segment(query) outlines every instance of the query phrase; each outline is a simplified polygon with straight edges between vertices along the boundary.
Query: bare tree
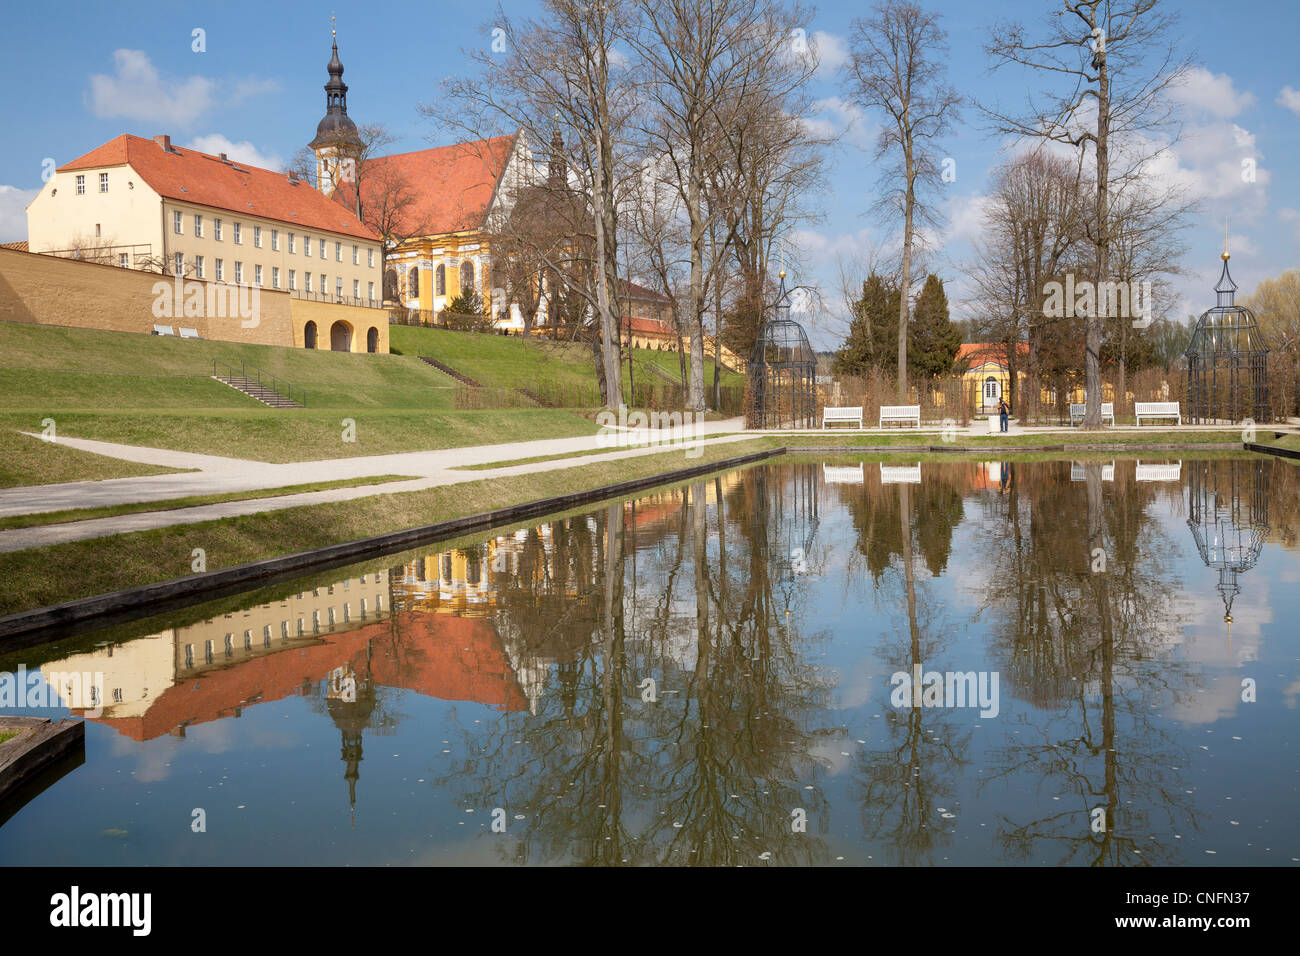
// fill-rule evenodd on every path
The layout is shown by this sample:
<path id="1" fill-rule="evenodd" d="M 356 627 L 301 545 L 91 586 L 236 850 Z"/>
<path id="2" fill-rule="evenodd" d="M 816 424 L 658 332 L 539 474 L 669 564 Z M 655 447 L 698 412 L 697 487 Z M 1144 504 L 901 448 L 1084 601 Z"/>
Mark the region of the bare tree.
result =
<path id="1" fill-rule="evenodd" d="M 854 19 L 850 41 L 850 59 L 846 67 L 846 93 L 857 105 L 885 114 L 876 150 L 877 158 L 893 157 L 894 165 L 886 175 L 900 184 L 882 195 L 881 208 L 895 211 L 903 216 L 897 368 L 899 400 L 907 399 L 907 332 L 913 249 L 917 225 L 935 223 L 936 215 L 922 198 L 924 190 L 939 180 L 939 167 L 934 154 L 934 143 L 949 129 L 962 100 L 945 80 L 946 34 L 938 24 L 938 17 L 905 0 L 882 0 L 868 19 Z"/>
<path id="2" fill-rule="evenodd" d="M 559 263 L 548 263 L 548 274 L 565 284 L 565 293 L 585 301 L 598 323 L 597 374 L 605 406 L 616 407 L 623 403 L 619 361 L 620 352 L 615 302 L 617 283 L 618 193 L 625 170 L 625 127 L 635 92 L 616 44 L 628 33 L 635 13 L 631 0 L 543 0 L 543 15 L 537 20 L 511 20 L 500 7 L 488 28 L 495 41 L 482 49 L 466 51 L 467 58 L 480 69 L 477 76 L 446 80 L 441 101 L 420 106 L 424 116 L 482 137 L 485 130 L 503 125 L 522 133 L 528 143 L 544 143 L 557 125 L 571 146 L 572 171 L 588 203 L 593 270 L 583 272 L 593 281 L 578 284 Z"/>
<path id="3" fill-rule="evenodd" d="M 802 85 L 816 67 L 816 48 L 794 51 L 790 32 L 808 16 L 801 7 L 774 0 L 642 0 L 640 28 L 627 37 L 637 56 L 637 69 L 644 85 L 646 104 L 640 125 L 646 153 L 655 159 L 651 167 L 673 191 L 686 226 L 688 274 L 685 309 L 680 310 L 690 342 L 691 358 L 688 405 L 697 410 L 704 409 L 704 317 L 712 284 L 721 280 L 731 242 L 739 226 L 740 215 L 725 215 L 744 185 L 744 170 L 737 165 L 736 131 L 755 131 L 766 111 L 782 108 L 788 95 Z"/>
<path id="4" fill-rule="evenodd" d="M 1065 78 L 1068 91 L 1046 94 L 1043 104 L 1030 97 L 1025 112 L 1013 116 L 996 109 L 984 108 L 999 133 L 1046 140 L 1075 147 L 1085 157 L 1091 148 L 1095 198 L 1089 229 L 1095 282 L 1111 281 L 1111 254 L 1115 230 L 1110 206 L 1116 182 L 1140 175 L 1150 153 L 1143 153 L 1141 135 L 1167 127 L 1171 112 L 1163 93 L 1184 74 L 1188 62 L 1177 58 L 1171 36 L 1177 16 L 1165 13 L 1158 0 L 1060 0 L 1060 7 L 1047 19 L 1043 40 L 1031 40 L 1020 24 L 1000 24 L 992 30 L 986 49 L 995 69 L 1012 64 Z M 1101 428 L 1100 356 L 1104 320 L 1095 308 L 1086 320 L 1085 347 L 1086 428 Z"/>

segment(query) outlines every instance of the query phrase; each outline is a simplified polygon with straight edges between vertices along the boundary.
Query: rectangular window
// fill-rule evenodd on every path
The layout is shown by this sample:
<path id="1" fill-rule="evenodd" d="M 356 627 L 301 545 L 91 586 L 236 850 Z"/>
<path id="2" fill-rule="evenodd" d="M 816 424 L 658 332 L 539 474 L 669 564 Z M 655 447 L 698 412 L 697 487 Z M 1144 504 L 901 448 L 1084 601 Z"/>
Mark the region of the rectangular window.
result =
<path id="1" fill-rule="evenodd" d="M 310 257 L 312 254 L 311 250 L 312 246 L 310 237 L 304 234 L 304 256 Z"/>
<path id="2" fill-rule="evenodd" d="M 202 226 L 202 216 L 197 213 L 194 217 L 194 234 L 196 238 L 202 238 L 203 233 Z"/>
<path id="3" fill-rule="evenodd" d="M 288 272 L 288 288 L 291 290 L 295 290 L 296 286 L 296 274 L 295 270 L 291 269 Z"/>
<path id="4" fill-rule="evenodd" d="M 196 255 L 194 259 L 194 273 L 197 278 L 204 278 L 204 264 L 203 257 Z"/>
<path id="5" fill-rule="evenodd" d="M 328 290 L 327 278 L 326 274 L 319 274 L 320 281 L 319 290 L 322 295 L 328 295 Z"/>
<path id="6" fill-rule="evenodd" d="M 101 223 L 95 223 L 95 238 L 102 238 Z"/>
<path id="7" fill-rule="evenodd" d="M 322 260 L 327 257 L 326 244 L 326 240 L 322 238 L 319 241 L 319 255 Z"/>
<path id="8" fill-rule="evenodd" d="M 174 275 L 183 275 L 183 255 L 180 251 L 174 254 Z"/>
<path id="9" fill-rule="evenodd" d="M 253 244 L 255 248 L 259 248 L 262 246 L 261 233 L 261 227 L 255 225 L 253 228 Z"/>
<path id="10" fill-rule="evenodd" d="M 78 175 L 75 177 L 76 187 L 76 195 L 85 195 L 85 175 Z"/>
<path id="11" fill-rule="evenodd" d="M 243 276 L 242 271 L 242 262 L 235 262 L 234 275 L 234 280 L 236 284 L 242 283 Z"/>
<path id="12" fill-rule="evenodd" d="M 216 281 L 223 281 L 224 277 L 223 260 L 219 258 L 214 259 L 214 277 Z"/>
<path id="13" fill-rule="evenodd" d="M 183 215 L 181 211 L 175 209 L 173 218 L 174 232 L 176 234 L 183 234 Z"/>
<path id="14" fill-rule="evenodd" d="M 352 264 L 357 265 L 359 264 L 359 247 L 356 245 L 352 245 Z"/>
<path id="15" fill-rule="evenodd" d="M 123 268 L 128 267 L 128 254 L 124 253 L 119 254 L 119 266 Z"/>
<path id="16" fill-rule="evenodd" d="M 341 242 L 336 241 L 335 243 L 336 261 L 341 262 L 342 260 L 342 246 Z"/>
<path id="17" fill-rule="evenodd" d="M 304 272 L 304 291 L 309 293 L 312 291 L 311 272 Z"/>
<path id="18" fill-rule="evenodd" d="M 261 286 L 263 279 L 263 266 L 260 264 L 255 264 L 254 285 Z"/>
<path id="19" fill-rule="evenodd" d="M 233 242 L 236 244 L 241 244 L 242 240 L 241 235 L 241 225 L 238 221 L 233 224 Z"/>
<path id="20" fill-rule="evenodd" d="M 278 252 L 279 248 L 278 230 L 273 229 L 271 232 L 271 249 Z"/>
<path id="21" fill-rule="evenodd" d="M 213 227 L 214 239 L 219 241 L 223 239 L 222 232 L 222 220 L 219 218 L 214 218 L 213 223 Z"/>
<path id="22" fill-rule="evenodd" d="M 367 249 L 368 261 L 368 267 L 373 269 L 374 265 L 374 249 Z"/>
<path id="23" fill-rule="evenodd" d="M 336 297 L 341 299 L 343 296 L 343 278 L 340 276 L 336 276 Z"/>
<path id="24" fill-rule="evenodd" d="M 280 288 L 280 269 L 277 267 L 272 267 L 272 287 L 276 289 Z"/>
<path id="25" fill-rule="evenodd" d="M 375 297 L 374 296 L 374 282 L 368 282 L 368 299 L 373 302 Z"/>
<path id="26" fill-rule="evenodd" d="M 288 253 L 295 253 L 295 236 L 292 232 L 287 234 L 288 246 Z"/>
<path id="27" fill-rule="evenodd" d="M 99 174 L 99 191 L 106 194 L 109 190 L 109 175 L 106 171 Z"/>
<path id="28" fill-rule="evenodd" d="M 353 290 L 352 295 L 354 299 L 359 299 L 359 280 L 353 279 Z"/>

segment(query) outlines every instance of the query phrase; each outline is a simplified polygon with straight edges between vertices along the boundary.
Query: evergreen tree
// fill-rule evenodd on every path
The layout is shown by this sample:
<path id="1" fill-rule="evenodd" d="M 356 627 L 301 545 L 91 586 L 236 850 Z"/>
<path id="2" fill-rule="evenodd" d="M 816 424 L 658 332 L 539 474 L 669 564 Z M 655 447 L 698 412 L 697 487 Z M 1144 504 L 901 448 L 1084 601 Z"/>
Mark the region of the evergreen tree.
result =
<path id="1" fill-rule="evenodd" d="M 912 314 L 909 327 L 907 358 L 909 372 L 914 375 L 933 377 L 948 374 L 951 370 L 963 338 L 961 329 L 949 320 L 948 302 L 942 281 L 932 272 L 927 277 Z"/>
<path id="2" fill-rule="evenodd" d="M 897 299 L 888 281 L 873 272 L 863 283 L 862 296 L 853 306 L 854 316 L 844 345 L 836 354 L 832 368 L 834 374 L 864 376 L 871 370 L 889 367 L 896 353 L 891 348 L 896 335 L 897 321 Z"/>

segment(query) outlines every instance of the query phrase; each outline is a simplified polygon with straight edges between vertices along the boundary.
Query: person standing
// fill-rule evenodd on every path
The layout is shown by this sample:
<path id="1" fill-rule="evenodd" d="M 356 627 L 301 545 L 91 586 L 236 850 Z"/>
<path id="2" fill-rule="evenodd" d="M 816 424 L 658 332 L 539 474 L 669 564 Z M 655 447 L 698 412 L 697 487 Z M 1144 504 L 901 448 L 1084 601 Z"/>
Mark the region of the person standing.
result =
<path id="1" fill-rule="evenodd" d="M 999 398 L 998 411 L 1000 418 L 1000 432 L 1008 432 L 1009 418 L 1009 407 L 1004 398 Z"/>

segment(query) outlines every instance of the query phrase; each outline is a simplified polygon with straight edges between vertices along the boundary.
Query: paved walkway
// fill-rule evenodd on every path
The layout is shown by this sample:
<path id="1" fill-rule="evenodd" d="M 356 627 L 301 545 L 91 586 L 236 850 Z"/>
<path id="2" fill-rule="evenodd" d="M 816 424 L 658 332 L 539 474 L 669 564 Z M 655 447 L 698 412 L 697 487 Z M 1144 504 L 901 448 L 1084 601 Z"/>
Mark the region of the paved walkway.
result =
<path id="1" fill-rule="evenodd" d="M 308 483 L 394 475 L 411 475 L 411 480 L 348 487 L 0 531 L 0 553 L 131 532 L 310 505 L 352 500 L 383 494 L 423 490 L 447 485 L 554 470 L 681 449 L 686 467 L 692 460 L 689 442 L 698 447 L 765 437 L 827 437 L 847 431 L 860 438 L 896 433 L 899 428 L 764 431 L 745 431 L 742 418 L 703 423 L 697 430 L 621 430 L 618 447 L 594 435 L 417 452 L 277 464 L 62 437 L 60 444 L 118 459 L 196 471 L 164 475 L 66 483 L 0 490 L 0 516 L 5 516 L 169 500 L 182 497 L 251 492 Z M 597 454 L 480 470 L 464 470 L 464 466 L 592 451 Z M 1077 428 L 1013 426 L 1007 435 L 1081 436 Z M 1163 431 L 1153 427 L 1118 426 L 1094 435 L 1100 441 L 1113 432 Z M 1195 426 L 1195 431 L 1222 430 L 1227 441 L 1240 435 L 1240 426 Z M 990 436 L 986 423 L 980 421 L 957 431 L 964 436 Z M 919 434 L 943 438 L 943 429 L 922 428 Z"/>
<path id="2" fill-rule="evenodd" d="M 615 460 L 679 450 L 687 467 L 693 447 L 747 440 L 755 435 L 743 433 L 742 419 L 703 423 L 698 430 L 623 430 L 617 446 L 595 435 L 341 459 L 273 464 L 61 437 L 60 444 L 120 459 L 199 470 L 178 474 L 76 482 L 0 490 L 0 516 L 159 501 L 190 496 L 249 492 L 306 483 L 394 475 L 412 475 L 414 479 L 118 516 L 0 531 L 0 553 L 188 523 L 448 485 L 588 465 L 594 460 Z M 480 470 L 465 470 L 465 466 L 586 451 L 596 452 L 596 456 L 584 456 Z"/>

